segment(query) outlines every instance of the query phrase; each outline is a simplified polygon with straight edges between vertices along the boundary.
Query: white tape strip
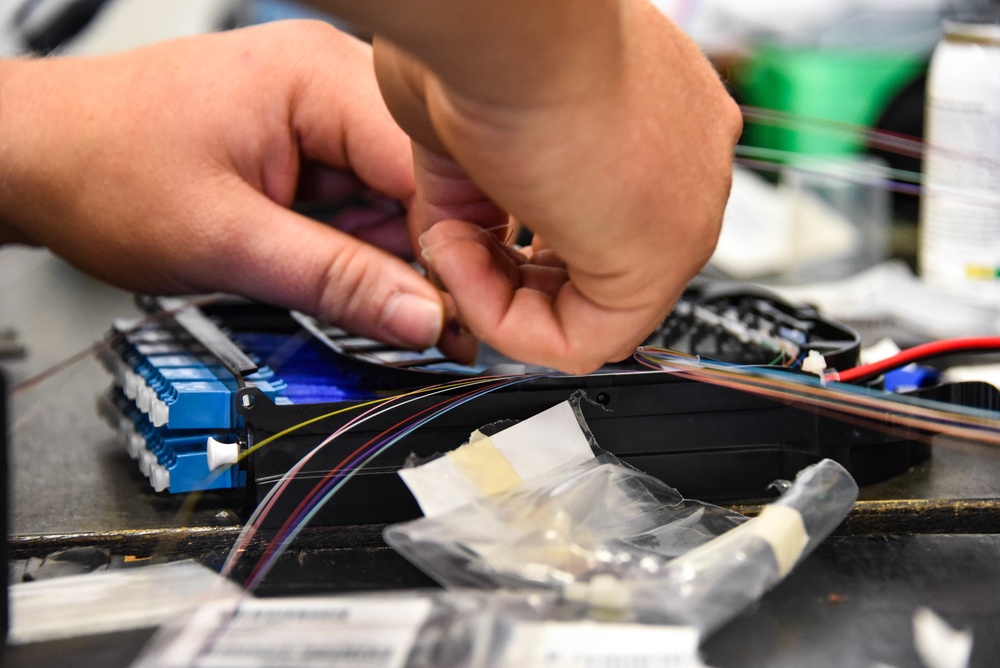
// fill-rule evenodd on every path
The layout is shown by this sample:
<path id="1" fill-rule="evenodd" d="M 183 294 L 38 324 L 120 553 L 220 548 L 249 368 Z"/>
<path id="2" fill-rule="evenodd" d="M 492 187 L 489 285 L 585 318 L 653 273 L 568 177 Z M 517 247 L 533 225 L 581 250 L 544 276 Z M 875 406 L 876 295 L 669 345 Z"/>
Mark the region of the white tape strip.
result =
<path id="1" fill-rule="evenodd" d="M 522 482 L 522 478 L 498 449 L 489 437 L 480 435 L 480 437 L 471 439 L 470 442 L 445 455 L 456 464 L 470 481 L 484 496 L 505 491 Z"/>
<path id="2" fill-rule="evenodd" d="M 425 516 L 432 517 L 482 498 L 482 494 L 451 457 L 441 457 L 419 467 L 400 469 L 399 474 L 418 503 Z"/>
<path id="3" fill-rule="evenodd" d="M 487 438 L 477 430 L 472 434 L 468 443 L 442 457 L 417 467 L 400 470 L 400 474 L 426 516 L 431 517 L 461 506 L 488 495 L 505 491 L 525 480 L 545 473 L 559 466 L 583 462 L 593 458 L 593 452 L 570 404 L 564 402 Z"/>
<path id="4" fill-rule="evenodd" d="M 718 537 L 674 559 L 672 564 L 683 564 L 699 570 L 710 567 L 719 559 L 729 559 L 733 551 L 749 538 L 754 537 L 761 539 L 770 547 L 776 559 L 779 575 L 782 579 L 793 567 L 808 543 L 809 538 L 801 514 L 793 508 L 778 504 L 772 504 L 764 507 L 759 515 Z"/>
<path id="5" fill-rule="evenodd" d="M 784 577 L 792 569 L 808 543 L 809 539 L 802 516 L 796 509 L 781 504 L 772 504 L 764 507 L 761 513 L 744 525 L 750 533 L 763 539 L 771 546 L 777 560 L 780 576 Z"/>
<path id="6" fill-rule="evenodd" d="M 501 452 L 521 478 L 525 480 L 547 472 L 559 466 L 586 461 L 593 458 L 593 452 L 569 402 L 563 402 L 490 437 L 497 449 Z"/>

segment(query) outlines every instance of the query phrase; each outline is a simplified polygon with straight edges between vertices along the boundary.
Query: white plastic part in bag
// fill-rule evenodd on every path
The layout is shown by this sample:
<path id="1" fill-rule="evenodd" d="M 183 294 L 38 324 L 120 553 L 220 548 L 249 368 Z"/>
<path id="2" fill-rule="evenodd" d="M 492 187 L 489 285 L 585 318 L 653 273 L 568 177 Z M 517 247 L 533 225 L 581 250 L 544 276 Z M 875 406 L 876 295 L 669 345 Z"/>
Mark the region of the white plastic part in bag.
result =
<path id="1" fill-rule="evenodd" d="M 538 588 L 557 592 L 565 600 L 585 605 L 592 617 L 634 622 L 691 625 L 706 635 L 762 596 L 842 521 L 856 500 L 858 488 L 846 469 L 829 459 L 803 470 L 782 497 L 753 519 L 710 504 L 684 499 L 676 490 L 605 453 L 586 461 L 567 464 L 527 479 L 502 493 L 473 495 L 461 507 L 386 529 L 385 541 L 445 587 Z M 590 439 L 574 404 L 584 438 Z M 443 480 L 439 493 L 447 494 Z"/>

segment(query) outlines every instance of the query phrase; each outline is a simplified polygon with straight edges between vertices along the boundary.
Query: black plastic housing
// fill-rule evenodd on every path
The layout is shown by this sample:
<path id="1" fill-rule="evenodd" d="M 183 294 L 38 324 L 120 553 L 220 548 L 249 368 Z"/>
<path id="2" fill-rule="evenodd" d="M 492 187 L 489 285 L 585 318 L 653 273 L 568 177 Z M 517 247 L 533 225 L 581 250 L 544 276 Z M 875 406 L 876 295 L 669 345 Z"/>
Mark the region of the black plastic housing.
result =
<path id="1" fill-rule="evenodd" d="M 498 421 L 523 420 L 582 391 L 589 400 L 583 403 L 583 413 L 600 446 L 630 464 L 673 485 L 685 496 L 712 501 L 764 498 L 774 480 L 791 478 L 802 468 L 823 458 L 832 458 L 848 468 L 861 485 L 901 473 L 932 454 L 927 435 L 870 422 L 846 421 L 826 414 L 672 374 L 644 370 L 635 362 L 625 362 L 585 376 L 540 375 L 463 403 L 413 431 L 354 474 L 312 520 L 313 525 L 388 523 L 418 516 L 418 508 L 396 472 L 411 457 L 425 458 L 460 446 L 473 430 Z M 680 308 L 650 338 L 651 344 L 665 343 L 692 353 L 714 352 L 725 361 L 739 363 L 773 357 L 774 351 L 741 337 L 740 327 L 798 343 L 792 349 L 822 351 L 831 367 L 843 370 L 857 364 L 861 343 L 854 330 L 820 316 L 811 308 L 792 305 L 756 287 L 702 283 L 692 286 L 681 301 L 691 308 Z M 272 308 L 241 301 L 224 301 L 200 307 L 205 323 L 180 323 L 211 351 L 217 331 L 237 334 L 242 331 L 281 333 L 296 341 L 309 340 L 331 356 L 342 379 L 384 397 L 469 376 L 440 370 L 430 359 L 427 365 L 377 363 L 370 353 L 385 348 Z M 352 409 L 363 401 L 278 405 L 254 387 L 241 384 L 234 403 L 240 419 L 241 449 L 251 452 L 240 465 L 247 469 L 246 511 L 255 508 L 284 475 L 324 439 L 360 412 Z M 448 398 L 448 393 L 418 398 L 344 433 L 316 454 L 295 477 L 269 514 L 266 526 L 277 527 L 325 482 L 339 463 Z M 994 409 L 1000 406 L 997 389 L 977 383 L 972 390 L 953 385 L 928 390 L 937 400 Z M 310 420 L 315 420 L 258 449 L 254 445 Z M 243 370 L 230 368 L 240 382 Z M 721 325 L 718 318 L 736 318 Z M 465 390 L 450 390 L 452 398 Z"/>

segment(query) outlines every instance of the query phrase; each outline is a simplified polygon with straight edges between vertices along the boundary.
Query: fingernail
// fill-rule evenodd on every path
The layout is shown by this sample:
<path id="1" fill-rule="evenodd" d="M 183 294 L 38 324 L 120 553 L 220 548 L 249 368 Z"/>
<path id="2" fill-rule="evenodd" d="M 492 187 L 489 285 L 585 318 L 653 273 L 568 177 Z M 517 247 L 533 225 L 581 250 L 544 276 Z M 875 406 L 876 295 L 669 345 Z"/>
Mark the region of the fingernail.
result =
<path id="1" fill-rule="evenodd" d="M 426 267 L 430 268 L 433 264 L 431 247 L 432 247 L 427 238 L 429 233 L 425 232 L 419 236 L 417 240 L 420 250 L 420 255 L 423 260 Z"/>
<path id="2" fill-rule="evenodd" d="M 422 349 L 431 347 L 437 343 L 441 335 L 443 324 L 443 312 L 442 305 L 436 301 L 408 293 L 397 293 L 388 300 L 383 312 L 381 327 L 386 337 L 403 346 Z"/>
<path id="3" fill-rule="evenodd" d="M 496 243 L 504 243 L 505 236 L 510 229 L 508 225 L 502 225 L 486 228 L 472 227 L 455 234 L 450 234 L 434 242 L 429 242 L 430 229 L 418 236 L 417 242 L 422 251 L 422 255 L 427 256 L 430 250 L 447 243 L 463 240 L 489 240 Z"/>

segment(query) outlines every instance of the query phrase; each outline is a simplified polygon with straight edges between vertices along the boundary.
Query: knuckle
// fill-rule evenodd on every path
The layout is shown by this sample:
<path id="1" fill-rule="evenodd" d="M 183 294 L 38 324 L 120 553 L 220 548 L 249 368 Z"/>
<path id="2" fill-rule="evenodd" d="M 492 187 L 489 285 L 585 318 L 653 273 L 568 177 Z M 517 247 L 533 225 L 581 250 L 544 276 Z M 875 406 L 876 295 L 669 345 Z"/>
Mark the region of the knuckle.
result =
<path id="1" fill-rule="evenodd" d="M 370 281 L 371 267 L 357 248 L 348 246 L 340 249 L 330 259 L 325 271 L 320 274 L 320 283 L 316 289 L 315 311 L 339 325 L 345 326 L 358 317 L 365 307 L 371 308 L 370 300 L 372 296 L 366 293 Z"/>

